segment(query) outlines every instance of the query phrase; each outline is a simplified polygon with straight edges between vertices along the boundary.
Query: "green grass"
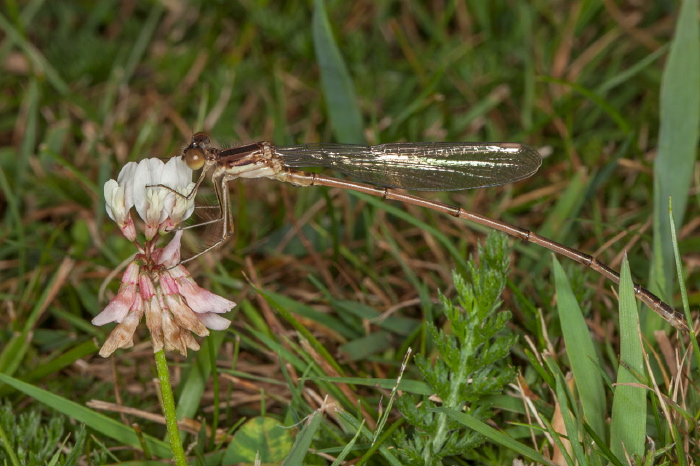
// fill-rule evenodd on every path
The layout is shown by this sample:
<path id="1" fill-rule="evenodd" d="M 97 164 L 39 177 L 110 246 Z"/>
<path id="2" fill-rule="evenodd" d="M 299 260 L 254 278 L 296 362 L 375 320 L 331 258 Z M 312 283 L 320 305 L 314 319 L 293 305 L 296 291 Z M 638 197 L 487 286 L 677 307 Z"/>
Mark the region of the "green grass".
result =
<path id="1" fill-rule="evenodd" d="M 20 465 L 17 450 L 24 439 L 49 438 L 55 448 L 36 461 L 60 464 L 158 460 L 169 453 L 157 395 L 153 354 L 144 325 L 134 347 L 102 360 L 96 353 L 110 330 L 89 324 L 118 289 L 117 267 L 135 251 L 105 214 L 102 186 L 128 161 L 176 155 L 195 131 L 205 130 L 224 146 L 264 139 L 281 145 L 308 142 L 511 141 L 538 147 L 547 157 L 534 177 L 506 187 L 425 195 L 515 224 L 590 253 L 619 271 L 626 252 L 632 279 L 654 289 L 678 308 L 686 301 L 695 316 L 700 299 L 696 261 L 698 242 L 697 152 L 700 103 L 697 1 L 628 3 L 591 1 L 555 5 L 550 2 L 337 2 L 250 2 L 97 2 L 6 2 L 0 10 L 0 83 L 0 296 L 4 310 L 0 335 L 0 393 L 14 415 L 30 419 L 19 433 L 6 412 L 0 428 L 0 459 Z M 251 461 L 259 448 L 271 462 L 330 464 L 339 456 L 372 465 L 399 464 L 421 446 L 421 431 L 395 405 L 384 414 L 408 347 L 428 360 L 447 360 L 429 325 L 451 333 L 438 292 L 458 302 L 452 270 L 470 279 L 470 259 L 487 230 L 434 212 L 325 188 L 299 188 L 266 180 L 232 182 L 236 236 L 224 246 L 187 265 L 199 284 L 236 302 L 231 329 L 201 340 L 202 350 L 185 358 L 168 353 L 179 414 L 193 420 L 182 431 L 192 465 Z M 514 247 L 501 307 L 514 315 L 502 337 L 519 336 L 506 361 L 520 374 L 505 391 L 475 401 L 468 408 L 490 410 L 487 420 L 439 402 L 430 414 L 486 443 L 448 455 L 456 464 L 552 461 L 627 464 L 626 454 L 644 455 L 647 462 L 688 464 L 699 459 L 697 361 L 689 351 L 689 337 L 670 330 L 657 316 L 631 300 L 627 272 L 622 290 L 565 258 L 553 266 L 551 253 L 536 246 L 509 241 Z M 410 359 L 398 388 L 423 406 L 434 391 L 423 366 Z M 668 193 L 672 196 L 685 293 L 681 296 L 668 221 Z M 494 379 L 506 371 L 496 363 L 486 366 Z"/>

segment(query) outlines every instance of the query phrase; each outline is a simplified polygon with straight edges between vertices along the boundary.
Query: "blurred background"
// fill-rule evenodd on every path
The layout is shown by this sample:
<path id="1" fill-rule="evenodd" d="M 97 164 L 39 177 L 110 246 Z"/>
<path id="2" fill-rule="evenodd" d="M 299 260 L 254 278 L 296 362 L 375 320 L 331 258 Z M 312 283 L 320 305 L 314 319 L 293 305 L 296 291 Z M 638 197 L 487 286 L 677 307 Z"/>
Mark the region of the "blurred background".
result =
<path id="1" fill-rule="evenodd" d="M 3 217 L 0 245 L 0 293 L 3 303 L 0 366 L 4 372 L 83 403 L 95 398 L 113 401 L 117 391 L 124 406 L 145 403 L 158 412 L 150 368 L 152 353 L 144 325 L 132 350 L 120 350 L 108 361 L 95 355 L 109 330 L 89 324 L 119 288 L 119 266 L 135 252 L 105 213 L 102 186 L 129 161 L 177 155 L 195 131 L 208 131 L 223 147 L 268 139 L 278 145 L 314 142 L 507 141 L 532 145 L 544 155 L 543 165 L 533 178 L 503 187 L 425 195 L 517 225 L 590 253 L 617 270 L 626 251 L 636 281 L 647 282 L 651 252 L 653 164 L 658 142 L 660 88 L 664 63 L 674 31 L 679 2 L 612 1 L 534 2 L 492 1 L 327 1 L 327 37 L 310 1 L 168 1 L 7 1 L 0 9 L 0 211 Z M 226 391 L 231 420 L 265 409 L 279 415 L 290 401 L 276 352 L 259 335 L 266 335 L 283 344 L 298 337 L 255 287 L 300 318 L 352 376 L 394 377 L 406 345 L 420 345 L 420 334 L 380 326 L 373 317 L 397 316 L 413 324 L 438 313 L 437 292 L 453 295 L 451 270 L 462 270 L 486 230 L 436 213 L 325 188 L 300 188 L 267 180 L 231 182 L 236 235 L 225 245 L 187 265 L 197 282 L 238 303 L 231 332 L 220 332 L 213 347 L 220 366 L 230 370 Z M 513 314 L 512 331 L 542 343 L 547 325 L 557 348 L 550 252 L 536 246 L 517 243 L 512 255 L 511 282 L 502 299 Z M 565 266 L 603 353 L 615 355 L 615 296 L 608 282 L 564 258 Z M 691 302 L 696 304 L 698 204 L 691 200 L 679 237 Z M 335 37 L 343 66 L 322 62 L 318 51 L 331 46 L 328 37 Z M 176 381 L 187 374 L 188 360 L 172 354 Z M 351 81 L 322 80 L 323 65 Z M 187 247 L 197 249 L 201 236 L 197 230 L 186 235 Z M 210 385 L 204 384 L 202 410 L 212 396 Z M 17 393 L 5 387 L 3 395 L 18 402 Z M 535 306 L 521 305 L 525 295 Z"/>

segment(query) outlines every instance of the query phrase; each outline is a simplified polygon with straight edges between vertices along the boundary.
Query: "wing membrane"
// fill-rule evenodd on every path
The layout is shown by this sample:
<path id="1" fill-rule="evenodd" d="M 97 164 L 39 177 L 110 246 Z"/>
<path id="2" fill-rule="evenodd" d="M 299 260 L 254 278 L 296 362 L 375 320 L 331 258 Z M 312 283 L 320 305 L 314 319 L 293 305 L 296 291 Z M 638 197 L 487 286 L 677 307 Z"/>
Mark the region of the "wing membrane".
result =
<path id="1" fill-rule="evenodd" d="M 322 143 L 283 147 L 276 147 L 275 151 L 285 166 L 290 168 L 317 167 L 331 168 L 352 177 L 380 186 L 429 191 L 459 190 L 508 184 L 528 177 L 535 173 L 541 164 L 541 157 L 535 149 L 521 144 L 505 143 L 396 143 L 373 146 Z"/>

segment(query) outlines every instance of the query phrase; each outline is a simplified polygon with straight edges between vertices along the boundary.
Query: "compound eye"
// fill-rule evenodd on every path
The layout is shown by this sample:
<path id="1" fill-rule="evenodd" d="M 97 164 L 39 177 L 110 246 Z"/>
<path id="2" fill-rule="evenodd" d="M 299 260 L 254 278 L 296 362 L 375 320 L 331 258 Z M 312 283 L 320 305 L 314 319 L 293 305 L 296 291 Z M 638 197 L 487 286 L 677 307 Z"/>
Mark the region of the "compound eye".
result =
<path id="1" fill-rule="evenodd" d="M 211 143 L 211 139 L 210 139 L 209 135 L 203 132 L 198 132 L 193 135 L 192 139 L 191 146 L 200 146 L 204 151 L 208 149 Z"/>
<path id="2" fill-rule="evenodd" d="M 205 154 L 202 148 L 194 145 L 190 145 L 184 150 L 183 154 L 183 158 L 189 168 L 195 171 L 202 168 L 205 162 Z"/>

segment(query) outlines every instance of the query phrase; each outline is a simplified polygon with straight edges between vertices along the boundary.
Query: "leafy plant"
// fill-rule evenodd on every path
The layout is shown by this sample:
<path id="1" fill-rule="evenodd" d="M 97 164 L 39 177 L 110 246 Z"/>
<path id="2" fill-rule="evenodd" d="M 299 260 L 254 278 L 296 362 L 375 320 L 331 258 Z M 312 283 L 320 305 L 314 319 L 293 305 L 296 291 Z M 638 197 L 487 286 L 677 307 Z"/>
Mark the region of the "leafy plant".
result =
<path id="1" fill-rule="evenodd" d="M 11 404 L 7 401 L 0 409 L 0 425 L 3 431 L 2 444 L 2 450 L 0 450 L 0 460 L 10 463 L 15 460 L 22 464 L 30 465 L 35 464 L 45 464 L 54 454 L 59 447 L 64 433 L 64 420 L 62 416 L 53 416 L 47 420 L 42 418 L 41 412 L 35 409 L 19 414 L 15 413 Z"/>
<path id="2" fill-rule="evenodd" d="M 70 438 L 65 432 L 65 416 L 57 414 L 47 419 L 40 409 L 33 409 L 17 414 L 11 403 L 6 401 L 0 408 L 0 463 L 8 465 L 60 465 L 64 466 L 78 464 L 79 459 L 86 460 L 81 457 L 87 435 L 84 423 L 78 430 L 71 443 Z M 99 448 L 91 447 L 89 457 L 91 464 L 104 464 L 106 456 L 104 451 Z"/>
<path id="3" fill-rule="evenodd" d="M 441 407 L 465 412 L 477 419 L 484 420 L 493 416 L 490 407 L 481 402 L 485 396 L 498 393 L 515 377 L 515 370 L 501 363 L 517 339 L 515 335 L 503 333 L 511 315 L 508 311 L 498 312 L 501 305 L 500 296 L 506 284 L 506 275 L 509 264 L 505 235 L 490 233 L 484 246 L 479 247 L 479 267 L 473 260 L 468 263 L 469 283 L 458 273 L 452 273 L 457 295 L 457 305 L 443 295 L 440 296 L 447 322 L 444 330 L 431 323 L 427 324 L 438 355 L 434 358 L 418 355 L 415 360 L 421 375 L 439 399 Z M 413 429 L 410 433 L 404 430 L 399 433 L 400 456 L 406 464 L 417 465 L 438 464 L 442 458 L 463 453 L 480 445 L 486 438 L 453 420 L 444 413 L 435 411 L 437 404 L 430 399 L 421 400 L 418 404 L 412 395 L 405 395 L 397 400 L 397 406 Z"/>

